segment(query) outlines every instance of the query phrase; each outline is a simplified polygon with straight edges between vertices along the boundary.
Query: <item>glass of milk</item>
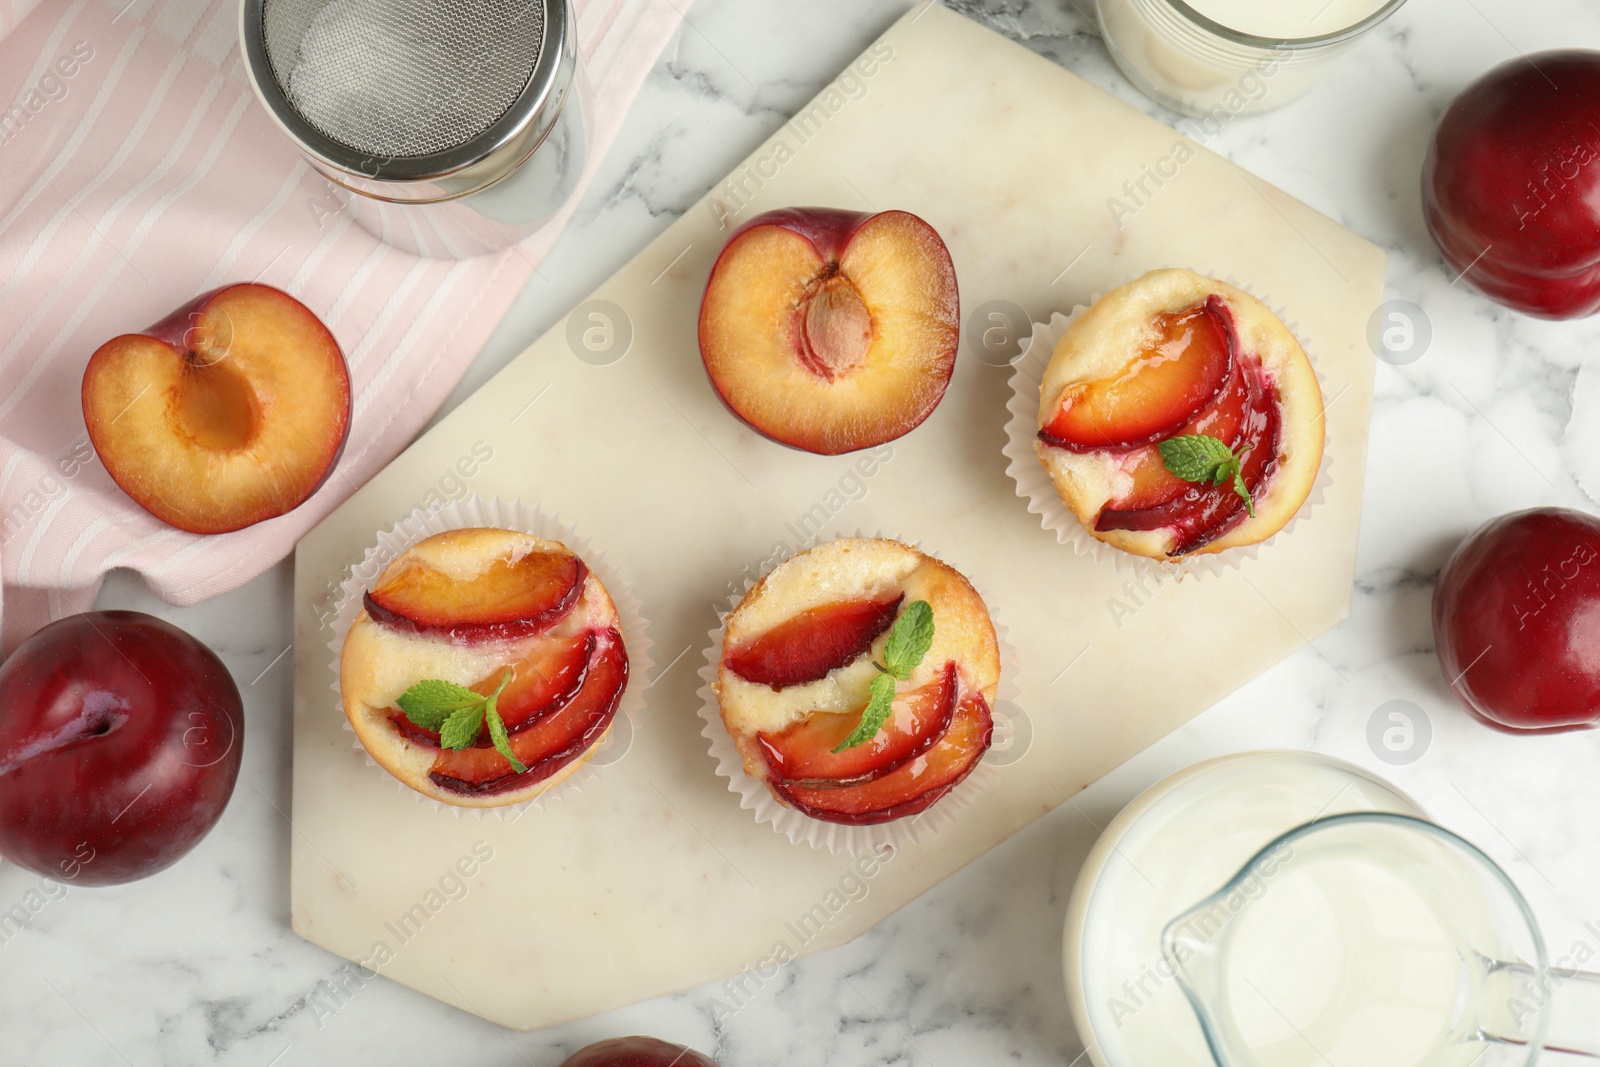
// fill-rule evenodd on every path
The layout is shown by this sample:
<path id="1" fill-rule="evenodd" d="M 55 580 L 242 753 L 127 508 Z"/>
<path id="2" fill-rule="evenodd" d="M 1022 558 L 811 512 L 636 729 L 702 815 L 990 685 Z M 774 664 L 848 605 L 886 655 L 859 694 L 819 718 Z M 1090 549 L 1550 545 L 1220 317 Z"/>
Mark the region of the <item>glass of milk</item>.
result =
<path id="1" fill-rule="evenodd" d="M 1388 812 L 1352 812 L 1311 821 L 1268 844 L 1219 890 L 1171 922 L 1162 935 L 1162 953 L 1193 1007 L 1217 1065 L 1230 1067 L 1531 1067 L 1544 1048 L 1600 1059 L 1600 975 L 1552 967 L 1537 922 L 1520 892 L 1497 864 L 1470 843 L 1426 820 Z"/>
<path id="2" fill-rule="evenodd" d="M 1334 59 L 1370 30 L 1394 13 L 1406 0 L 1097 0 L 1099 25 L 1115 63 L 1134 85 L 1157 102 L 1189 115 L 1222 123 L 1238 114 L 1273 109 L 1298 97 L 1320 78 Z"/>

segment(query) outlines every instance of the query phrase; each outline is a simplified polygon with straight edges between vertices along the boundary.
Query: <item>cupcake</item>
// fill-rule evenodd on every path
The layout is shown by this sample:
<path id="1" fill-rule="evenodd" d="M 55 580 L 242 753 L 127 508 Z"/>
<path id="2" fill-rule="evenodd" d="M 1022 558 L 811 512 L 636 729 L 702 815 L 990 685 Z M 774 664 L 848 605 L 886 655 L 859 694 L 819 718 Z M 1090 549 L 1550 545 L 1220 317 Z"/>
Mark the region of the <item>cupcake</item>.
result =
<path id="1" fill-rule="evenodd" d="M 1102 297 L 1070 323 L 1055 349 L 1040 386 L 1036 453 L 1060 498 L 1093 537 L 1124 551 L 1162 561 L 1217 552 L 1265 541 L 1292 520 L 1309 496 L 1321 461 L 1324 440 L 1323 397 L 1313 368 L 1291 331 L 1262 303 L 1236 287 L 1179 268 L 1154 271 Z"/>
<path id="2" fill-rule="evenodd" d="M 778 801 L 816 820 L 853 826 L 882 824 L 923 813 L 956 787 L 978 764 L 991 743 L 1001 660 L 996 634 L 983 600 L 957 570 L 909 546 L 889 539 L 844 538 L 807 550 L 782 563 L 753 586 L 727 618 L 714 691 L 723 724 L 739 750 L 745 774 L 763 782 Z"/>
<path id="3" fill-rule="evenodd" d="M 435 533 L 404 550 L 377 578 L 343 641 L 339 671 L 343 709 L 361 744 L 378 764 L 418 793 L 447 804 L 478 808 L 499 807 L 531 799 L 556 785 L 586 761 L 608 731 L 628 681 L 629 664 L 616 607 L 601 581 L 563 543 L 505 529 L 465 528 Z"/>

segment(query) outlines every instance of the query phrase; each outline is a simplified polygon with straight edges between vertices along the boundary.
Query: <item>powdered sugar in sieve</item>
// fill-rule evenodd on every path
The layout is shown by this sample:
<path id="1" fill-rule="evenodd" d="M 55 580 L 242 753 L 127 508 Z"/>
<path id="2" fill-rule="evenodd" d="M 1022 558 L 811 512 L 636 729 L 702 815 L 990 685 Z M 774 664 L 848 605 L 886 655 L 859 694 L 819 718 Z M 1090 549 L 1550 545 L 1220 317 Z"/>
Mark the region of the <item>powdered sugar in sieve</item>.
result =
<path id="1" fill-rule="evenodd" d="M 531 78 L 543 45 L 544 12 L 542 0 L 265 0 L 262 16 L 267 56 L 280 87 L 302 117 L 326 136 L 352 149 L 380 158 L 421 156 L 456 148 L 489 129 L 514 103 Z"/>

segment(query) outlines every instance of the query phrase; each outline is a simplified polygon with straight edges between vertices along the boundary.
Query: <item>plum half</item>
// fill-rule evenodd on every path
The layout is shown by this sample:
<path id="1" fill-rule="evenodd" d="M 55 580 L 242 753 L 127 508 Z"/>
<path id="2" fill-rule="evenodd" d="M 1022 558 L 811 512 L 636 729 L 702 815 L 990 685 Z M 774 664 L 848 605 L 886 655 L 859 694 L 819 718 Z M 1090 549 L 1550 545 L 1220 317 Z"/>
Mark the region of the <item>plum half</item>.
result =
<path id="1" fill-rule="evenodd" d="M 288 294 L 265 285 L 240 283 L 203 296 L 143 332 L 113 337 L 90 356 L 82 381 L 81 402 L 90 441 L 110 476 L 125 493 L 156 518 L 183 530 L 204 534 L 230 532 L 289 512 L 310 497 L 329 476 L 343 451 L 351 421 L 351 385 L 347 366 L 337 341 L 315 314 Z"/>
<path id="2" fill-rule="evenodd" d="M 959 342 L 959 302 L 955 270 L 945 243 L 928 223 L 904 210 L 865 214 L 827 208 L 794 208 L 761 214 L 733 235 L 719 256 L 706 287 L 699 318 L 699 349 L 712 384 L 730 410 L 759 433 L 782 443 L 814 453 L 837 454 L 875 446 L 900 437 L 921 424 L 939 404 L 951 376 Z"/>

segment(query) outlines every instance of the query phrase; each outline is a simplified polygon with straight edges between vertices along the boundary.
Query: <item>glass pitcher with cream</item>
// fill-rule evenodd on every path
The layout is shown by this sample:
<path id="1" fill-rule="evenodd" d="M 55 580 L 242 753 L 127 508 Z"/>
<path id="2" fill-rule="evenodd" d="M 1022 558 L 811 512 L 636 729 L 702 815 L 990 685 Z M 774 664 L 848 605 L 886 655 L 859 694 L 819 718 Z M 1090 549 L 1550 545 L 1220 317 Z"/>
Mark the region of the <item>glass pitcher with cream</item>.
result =
<path id="1" fill-rule="evenodd" d="M 1068 1005 L 1089 1063 L 1111 1067 L 1529 1067 L 1540 1047 L 1600 1056 L 1600 978 L 1565 968 L 1589 965 L 1596 952 L 1573 951 L 1552 962 L 1526 903 L 1502 871 L 1474 847 L 1433 823 L 1417 803 L 1384 779 L 1343 761 L 1307 752 L 1263 751 L 1226 756 L 1185 769 L 1147 789 L 1110 822 L 1086 858 L 1069 902 L 1064 942 Z"/>
<path id="2" fill-rule="evenodd" d="M 1308 822 L 1268 844 L 1222 887 L 1171 922 L 1163 933 L 1163 956 L 1190 1001 L 1218 1067 L 1531 1067 L 1545 1048 L 1600 1059 L 1600 975 L 1551 967 L 1538 923 L 1515 884 L 1488 856 L 1458 836 L 1424 819 L 1384 812 L 1354 812 Z"/>

